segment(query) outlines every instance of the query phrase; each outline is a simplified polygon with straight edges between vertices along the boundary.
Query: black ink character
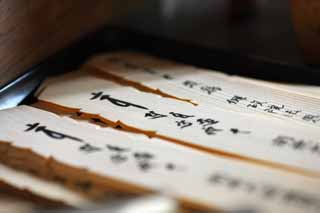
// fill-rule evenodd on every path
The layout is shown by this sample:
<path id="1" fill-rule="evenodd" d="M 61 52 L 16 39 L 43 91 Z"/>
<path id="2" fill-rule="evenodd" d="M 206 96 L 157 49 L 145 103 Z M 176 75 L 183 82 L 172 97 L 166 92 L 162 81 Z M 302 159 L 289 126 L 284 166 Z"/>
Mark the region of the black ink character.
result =
<path id="1" fill-rule="evenodd" d="M 292 145 L 293 149 L 300 150 L 304 149 L 306 146 L 307 145 L 305 141 L 303 140 L 296 140 L 292 142 Z"/>
<path id="2" fill-rule="evenodd" d="M 287 113 L 287 116 L 292 117 L 294 115 L 296 115 L 302 111 L 300 110 L 285 110 L 285 113 Z"/>
<path id="3" fill-rule="evenodd" d="M 119 153 L 115 154 L 111 155 L 111 156 L 110 158 L 113 163 L 118 164 L 126 162 L 128 159 L 128 157 Z"/>
<path id="4" fill-rule="evenodd" d="M 264 185 L 262 189 L 262 194 L 265 198 L 270 199 L 277 195 L 278 191 L 277 188 L 276 188 L 273 186 L 268 185 Z"/>
<path id="5" fill-rule="evenodd" d="M 184 128 L 192 125 L 192 123 L 185 120 L 179 120 L 181 121 L 176 121 L 177 126 L 181 128 L 182 130 Z"/>
<path id="6" fill-rule="evenodd" d="M 319 208 L 319 199 L 318 199 L 314 196 L 310 194 L 302 193 L 300 191 L 292 190 L 287 190 L 282 196 L 283 201 L 287 202 L 288 203 L 298 204 L 301 206 L 303 206 L 308 207 L 314 209 Z"/>
<path id="7" fill-rule="evenodd" d="M 238 179 L 234 178 L 230 178 L 228 181 L 228 186 L 232 189 L 237 188 L 241 185 L 241 181 Z"/>
<path id="8" fill-rule="evenodd" d="M 124 156 L 124 152 L 128 152 L 131 150 L 127 148 L 118 147 L 120 146 L 115 146 L 107 144 L 106 146 L 109 150 L 110 151 L 114 153 L 110 156 L 110 159 L 113 163 L 118 164 L 126 162 L 128 159 L 128 158 L 125 154 Z"/>
<path id="9" fill-rule="evenodd" d="M 176 166 L 177 167 L 175 164 L 171 163 L 167 163 L 165 166 L 167 170 L 173 171 L 171 170 L 176 170 Z"/>
<path id="10" fill-rule="evenodd" d="M 273 140 L 273 145 L 279 146 L 283 146 L 288 144 L 292 142 L 293 140 L 294 142 L 294 138 L 293 137 L 283 136 L 278 136 L 274 139 Z"/>
<path id="11" fill-rule="evenodd" d="M 234 134 L 250 134 L 250 131 L 243 131 L 236 128 L 231 128 L 230 131 Z"/>
<path id="12" fill-rule="evenodd" d="M 148 111 L 150 112 L 146 113 L 144 117 L 149 117 L 151 119 L 155 119 L 165 117 L 167 117 L 167 115 L 160 114 L 153 111 Z"/>
<path id="13" fill-rule="evenodd" d="M 206 119 L 200 118 L 202 119 L 197 119 L 197 122 L 205 128 L 205 127 L 219 123 L 219 121 L 212 119 Z"/>
<path id="14" fill-rule="evenodd" d="M 265 104 L 268 102 L 263 102 L 255 100 L 254 100 L 250 102 L 251 103 L 246 106 L 248 107 L 257 108 L 258 107 L 262 107 L 264 103 Z"/>
<path id="15" fill-rule="evenodd" d="M 214 127 L 210 126 L 206 128 L 205 129 L 205 133 L 208 135 L 214 135 L 218 132 L 223 131 L 222 129 L 218 129 Z"/>
<path id="16" fill-rule="evenodd" d="M 90 98 L 90 100 L 94 100 L 100 97 L 100 101 L 101 99 L 101 95 L 104 93 L 102 92 L 98 92 L 94 93 L 90 93 L 94 96 Z"/>
<path id="17" fill-rule="evenodd" d="M 240 102 L 240 101 L 247 100 L 247 98 L 245 97 L 240 96 L 236 95 L 234 95 L 231 99 L 227 99 L 227 102 L 230 104 L 236 104 Z"/>
<path id="18" fill-rule="evenodd" d="M 168 113 L 174 117 L 181 118 L 187 119 L 186 118 L 194 117 L 194 115 L 188 115 L 172 112 Z"/>
<path id="19" fill-rule="evenodd" d="M 250 193 L 254 192 L 257 188 L 257 187 L 254 183 L 246 182 L 244 184 L 244 188 L 246 191 L 246 192 Z"/>
<path id="20" fill-rule="evenodd" d="M 209 181 L 211 184 L 221 184 L 223 180 L 224 181 L 225 181 L 225 177 L 224 179 L 223 175 L 216 173 L 215 173 L 211 175 L 210 174 Z"/>
<path id="21" fill-rule="evenodd" d="M 39 124 L 40 123 L 36 123 L 32 124 L 27 124 L 26 126 L 30 127 L 26 129 L 25 132 L 30 131 L 37 127 Z"/>
<path id="22" fill-rule="evenodd" d="M 276 111 L 281 111 L 282 108 L 283 110 L 284 106 L 285 105 L 280 106 L 274 105 L 269 105 L 268 108 L 264 109 L 264 111 L 271 113 L 276 113 Z"/>
<path id="23" fill-rule="evenodd" d="M 50 130 L 45 127 L 47 126 L 40 126 L 39 127 L 40 123 L 36 123 L 32 124 L 27 124 L 26 126 L 30 127 L 26 129 L 25 132 L 27 132 L 33 130 L 36 132 L 40 132 L 40 131 L 44 133 L 48 136 L 55 139 L 60 140 L 67 139 L 65 138 L 72 140 L 80 142 L 83 142 L 83 140 L 79 138 L 75 137 L 65 134 Z"/>
<path id="24" fill-rule="evenodd" d="M 91 153 L 103 150 L 100 148 L 87 143 L 85 144 L 81 146 L 80 146 L 79 150 L 84 152 L 87 153 Z"/>
<path id="25" fill-rule="evenodd" d="M 174 79 L 171 75 L 167 74 L 164 74 L 163 77 L 165 79 L 170 80 Z"/>
<path id="26" fill-rule="evenodd" d="M 205 92 L 207 92 L 208 95 L 210 95 L 215 92 L 223 90 L 219 87 L 213 86 L 202 86 L 200 89 Z"/>
<path id="27" fill-rule="evenodd" d="M 98 100 L 103 100 L 107 99 L 109 101 L 113 104 L 122 107 L 134 107 L 146 110 L 149 109 L 143 106 L 138 105 L 124 101 L 110 97 L 110 95 L 103 95 L 103 92 L 93 92 L 95 93 L 90 93 L 94 96 L 90 98 L 90 100 L 94 100 L 98 98 L 101 98 Z"/>
<path id="28" fill-rule="evenodd" d="M 117 146 L 115 146 L 107 144 L 106 147 L 110 150 L 108 151 L 121 152 L 127 152 L 131 150 L 128 148 L 124 148 Z"/>
<path id="29" fill-rule="evenodd" d="M 316 153 L 320 154 L 320 147 L 319 143 L 315 143 L 314 141 L 308 141 L 301 139 L 302 140 L 298 140 L 292 137 L 284 136 L 279 136 L 273 140 L 274 144 L 275 145 L 279 146 L 288 145 L 289 147 L 289 144 L 291 148 L 295 150 L 306 150 L 306 149 L 312 153 Z"/>
<path id="30" fill-rule="evenodd" d="M 204 119 L 200 118 L 202 119 L 197 119 L 197 122 L 201 125 L 203 130 L 204 130 L 207 135 L 214 135 L 218 132 L 223 131 L 222 129 L 218 129 L 212 126 L 214 125 L 218 123 L 219 123 L 219 121 L 212 119 Z"/>
<path id="31" fill-rule="evenodd" d="M 317 115 L 308 114 L 304 115 L 302 119 L 305 121 L 316 123 L 320 121 L 320 115 Z"/>
<path id="32" fill-rule="evenodd" d="M 150 162 L 154 157 L 154 155 L 150 153 L 146 152 L 135 152 L 134 155 L 133 155 L 137 162 L 138 163 L 138 167 L 144 172 L 146 172 L 150 170 L 154 165 Z"/>
<path id="33" fill-rule="evenodd" d="M 134 154 L 134 158 L 138 160 L 149 160 L 154 158 L 154 155 L 150 153 L 146 152 L 135 152 Z"/>
<path id="34" fill-rule="evenodd" d="M 312 145 L 311 150 L 312 153 L 316 153 L 320 154 L 320 146 L 317 142 L 316 144 Z"/>
<path id="35" fill-rule="evenodd" d="M 198 85 L 198 83 L 193 81 L 187 80 L 183 82 L 183 85 L 189 87 L 189 88 L 193 88 Z"/>

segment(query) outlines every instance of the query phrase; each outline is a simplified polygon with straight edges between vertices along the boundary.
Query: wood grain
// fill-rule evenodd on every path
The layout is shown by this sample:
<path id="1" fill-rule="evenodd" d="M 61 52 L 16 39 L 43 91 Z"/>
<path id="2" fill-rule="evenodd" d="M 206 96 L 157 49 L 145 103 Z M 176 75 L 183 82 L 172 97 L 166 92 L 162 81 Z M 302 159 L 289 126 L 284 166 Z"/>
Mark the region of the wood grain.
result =
<path id="1" fill-rule="evenodd" d="M 291 6 L 292 18 L 297 36 L 299 44 L 302 50 L 305 62 L 312 64 L 320 65 L 320 0 L 291 0 Z"/>
<path id="2" fill-rule="evenodd" d="M 114 16 L 120 14 L 130 6 L 129 1 L 121 1 L 121 4 L 116 1 L 106 0 L 94 0 L 90 1 L 80 0 L 70 0 L 66 1 L 60 0 L 0 0 L 0 54 L 1 58 L 0 63 L 0 87 L 13 78 L 51 54 L 70 43 L 70 42 L 103 25 Z"/>

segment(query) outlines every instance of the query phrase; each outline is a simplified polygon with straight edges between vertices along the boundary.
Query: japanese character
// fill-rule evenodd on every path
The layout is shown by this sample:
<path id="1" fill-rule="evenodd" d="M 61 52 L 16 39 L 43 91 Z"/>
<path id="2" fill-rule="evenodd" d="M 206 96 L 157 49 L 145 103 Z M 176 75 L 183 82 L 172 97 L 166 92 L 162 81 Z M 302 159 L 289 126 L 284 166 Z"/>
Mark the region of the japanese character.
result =
<path id="1" fill-rule="evenodd" d="M 248 134 L 251 132 L 249 131 L 242 131 L 236 128 L 231 128 L 230 131 L 234 134 L 242 133 L 243 134 Z"/>
<path id="2" fill-rule="evenodd" d="M 256 185 L 253 183 L 251 183 L 247 182 L 249 183 L 244 183 L 245 188 L 248 193 L 250 193 L 256 190 Z"/>
<path id="3" fill-rule="evenodd" d="M 47 127 L 45 126 L 40 126 L 39 127 L 40 123 L 36 123 L 32 124 L 27 124 L 26 126 L 30 127 L 26 129 L 25 132 L 26 132 L 30 131 L 34 129 L 36 133 L 40 131 L 44 133 L 48 136 L 55 139 L 62 140 L 66 138 L 68 138 L 68 139 L 80 142 L 83 142 L 83 140 L 79 138 L 65 134 L 61 133 L 51 130 L 47 129 Z"/>
<path id="4" fill-rule="evenodd" d="M 168 113 L 175 117 L 182 118 L 187 118 L 194 117 L 194 115 L 187 115 L 173 112 Z"/>
<path id="5" fill-rule="evenodd" d="M 320 145 L 317 143 L 313 145 L 311 149 L 311 152 L 314 153 L 319 153 L 320 155 Z"/>
<path id="6" fill-rule="evenodd" d="M 213 125 L 219 123 L 219 121 L 212 119 L 206 119 L 200 118 L 202 119 L 197 119 L 197 122 L 202 125 L 204 126 L 202 127 L 205 127 L 209 125 Z"/>
<path id="7" fill-rule="evenodd" d="M 174 78 L 172 76 L 168 74 L 165 74 L 164 73 L 163 78 L 168 80 L 172 80 Z"/>
<path id="8" fill-rule="evenodd" d="M 171 163 L 167 163 L 166 166 L 167 169 L 170 170 L 175 170 L 176 166 L 175 164 Z"/>
<path id="9" fill-rule="evenodd" d="M 192 125 L 192 122 L 188 122 L 185 120 L 179 120 L 181 121 L 176 121 L 177 126 L 181 128 L 182 130 L 184 128 Z"/>
<path id="10" fill-rule="evenodd" d="M 124 148 L 120 147 L 107 144 L 106 146 L 110 151 L 117 152 L 127 152 L 131 150 L 128 148 Z"/>
<path id="11" fill-rule="evenodd" d="M 306 121 L 312 121 L 314 123 L 318 123 L 316 122 L 320 121 L 320 115 L 318 115 L 306 114 L 302 119 Z"/>
<path id="12" fill-rule="evenodd" d="M 152 168 L 152 164 L 148 161 L 139 161 L 138 164 L 139 168 L 143 171 L 147 171 Z"/>
<path id="13" fill-rule="evenodd" d="M 279 136 L 274 139 L 273 140 L 273 145 L 280 146 L 286 145 L 291 142 L 295 140 L 294 139 L 293 137 L 283 136 Z"/>
<path id="14" fill-rule="evenodd" d="M 154 158 L 154 155 L 150 153 L 146 152 L 135 152 L 134 154 L 134 158 L 139 160 L 143 160 L 150 159 Z"/>
<path id="15" fill-rule="evenodd" d="M 204 119 L 200 118 L 202 119 L 197 119 L 197 121 L 202 127 L 202 129 L 204 129 L 206 134 L 210 135 L 214 135 L 217 133 L 215 132 L 223 131 L 222 129 L 218 129 L 211 126 L 220 122 L 219 121 L 212 119 Z"/>
<path id="16" fill-rule="evenodd" d="M 97 152 L 95 151 L 100 151 L 101 149 L 101 148 L 94 146 L 90 144 L 87 143 L 83 145 L 78 149 L 81 151 L 88 153 Z"/>
<path id="17" fill-rule="evenodd" d="M 271 113 L 277 113 L 274 111 L 279 111 L 284 108 L 284 105 L 280 106 L 274 105 L 269 105 L 268 108 L 264 109 L 264 111 Z"/>
<path id="18" fill-rule="evenodd" d="M 109 150 L 110 151 L 114 153 L 110 156 L 110 159 L 112 162 L 117 164 L 122 163 L 126 161 L 127 161 L 128 157 L 123 154 L 125 152 L 127 152 L 131 150 L 127 148 L 124 148 L 120 147 L 107 144 L 106 146 Z"/>
<path id="19" fill-rule="evenodd" d="M 154 157 L 154 155 L 150 153 L 146 152 L 135 152 L 134 154 L 134 158 L 137 160 L 138 166 L 141 170 L 145 172 L 152 168 L 153 166 L 154 165 L 150 162 Z"/>
<path id="20" fill-rule="evenodd" d="M 222 182 L 225 178 L 224 179 L 223 175 L 219 174 L 214 174 L 209 177 L 209 182 L 214 184 L 218 184 Z"/>
<path id="21" fill-rule="evenodd" d="M 155 119 L 165 117 L 167 117 L 167 115 L 159 114 L 153 111 L 149 111 L 149 112 L 145 114 L 145 117 L 150 117 L 150 119 Z"/>
<path id="22" fill-rule="evenodd" d="M 291 117 L 292 115 L 296 115 L 302 111 L 300 110 L 285 110 L 285 113 L 289 114 L 287 115 Z"/>
<path id="23" fill-rule="evenodd" d="M 302 140 L 298 140 L 300 141 L 293 141 L 292 143 L 292 147 L 295 149 L 302 149 L 306 146 L 306 142 Z"/>
<path id="24" fill-rule="evenodd" d="M 230 188 L 235 188 L 239 187 L 239 186 L 241 183 L 241 181 L 237 179 L 233 178 L 231 178 L 230 180 L 229 178 L 228 185 Z"/>
<path id="25" fill-rule="evenodd" d="M 239 95 L 234 95 L 231 99 L 227 99 L 227 102 L 230 104 L 236 104 L 243 100 L 247 100 L 247 98 L 245 97 L 237 96 Z"/>
<path id="26" fill-rule="evenodd" d="M 286 136 L 280 136 L 276 137 L 276 138 L 272 140 L 273 144 L 273 145 L 280 146 L 286 145 L 292 141 L 294 140 L 294 138 Z"/>
<path id="27" fill-rule="evenodd" d="M 100 98 L 100 100 L 104 100 L 106 99 L 112 103 L 112 104 L 122 107 L 134 107 L 146 110 L 149 109 L 143 106 L 138 105 L 124 101 L 110 97 L 110 95 L 103 95 L 103 92 L 93 92 L 95 93 L 90 93 L 94 96 L 90 98 L 90 100 L 94 100 L 98 98 Z"/>
<path id="28" fill-rule="evenodd" d="M 183 85 L 189 87 L 189 88 L 193 88 L 198 85 L 198 83 L 194 81 L 187 80 L 183 82 Z"/>
<path id="29" fill-rule="evenodd" d="M 262 105 L 268 102 L 263 102 L 255 100 L 251 101 L 247 106 L 248 107 L 256 108 L 260 106 L 264 106 Z"/>
<path id="30" fill-rule="evenodd" d="M 270 198 L 274 197 L 277 193 L 277 189 L 275 187 L 271 186 L 269 186 L 265 185 L 262 190 L 263 190 L 263 196 L 266 198 Z"/>
<path id="31" fill-rule="evenodd" d="M 166 169 L 172 171 L 180 170 L 180 172 L 182 168 L 182 170 L 184 169 L 180 166 L 175 165 L 177 164 L 172 163 L 168 162 L 170 163 L 166 163 L 165 166 Z"/>
<path id="32" fill-rule="evenodd" d="M 206 92 L 210 95 L 215 92 L 223 90 L 219 87 L 213 86 L 202 86 L 200 89 L 205 92 Z"/>
<path id="33" fill-rule="evenodd" d="M 110 158 L 112 162 L 117 164 L 122 163 L 127 161 L 128 157 L 120 153 L 116 153 L 118 154 L 112 154 Z"/>
<path id="34" fill-rule="evenodd" d="M 303 204 L 310 206 L 310 204 L 314 203 L 314 201 L 317 203 L 319 201 L 313 200 L 315 199 L 313 197 L 309 196 L 306 194 L 302 194 L 297 191 L 295 191 L 291 190 L 293 191 L 288 191 L 283 195 L 283 199 L 288 202 Z"/>
<path id="35" fill-rule="evenodd" d="M 218 129 L 211 126 L 210 126 L 206 128 L 205 129 L 205 133 L 208 135 L 214 135 L 218 132 L 223 131 L 222 129 Z"/>

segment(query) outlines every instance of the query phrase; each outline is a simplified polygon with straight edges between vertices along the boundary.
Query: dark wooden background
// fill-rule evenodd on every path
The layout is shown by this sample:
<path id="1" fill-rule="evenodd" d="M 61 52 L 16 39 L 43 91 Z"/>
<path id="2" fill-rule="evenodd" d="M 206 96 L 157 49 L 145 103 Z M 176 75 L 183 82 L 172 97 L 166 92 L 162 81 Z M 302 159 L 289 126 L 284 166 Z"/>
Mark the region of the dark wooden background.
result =
<path id="1" fill-rule="evenodd" d="M 290 0 L 197 0 L 157 0 L 149 1 L 145 0 L 143 5 L 121 19 L 117 20 L 117 24 L 140 30 L 160 36 L 181 40 L 207 47 L 217 48 L 221 48 L 246 54 L 255 55 L 293 64 L 303 64 L 302 55 L 298 45 L 291 17 L 290 4 Z M 248 8 L 242 8 L 247 14 L 233 17 L 230 17 L 230 7 L 231 3 L 236 3 L 236 7 L 246 6 Z M 244 4 L 249 2 L 255 3 L 250 7 Z"/>
<path id="2" fill-rule="evenodd" d="M 98 0 L 86 1 L 88 0 L 0 0 L 0 86 L 3 86 L 7 81 L 11 80 L 20 73 L 42 60 L 59 49 L 65 46 L 74 40 L 89 32 L 94 30 L 108 22 L 113 17 L 126 11 L 130 6 L 129 2 L 137 2 L 128 0 L 124 1 Z"/>
<path id="3" fill-rule="evenodd" d="M 290 0 L 241 0 L 240 6 L 247 2 L 255 2 L 254 6 L 247 8 L 247 16 L 230 19 L 230 3 L 240 2 L 239 0 L 136 0 L 92 0 L 88 1 L 82 0 L 0 0 L 0 88 L 6 82 L 37 63 L 77 38 L 104 25 L 109 23 L 163 37 L 170 38 L 207 47 L 220 48 L 245 54 L 268 58 L 279 62 L 300 65 L 304 64 L 302 51 L 298 44 L 292 21 L 290 9 Z M 310 42 L 312 46 L 315 42 Z"/>

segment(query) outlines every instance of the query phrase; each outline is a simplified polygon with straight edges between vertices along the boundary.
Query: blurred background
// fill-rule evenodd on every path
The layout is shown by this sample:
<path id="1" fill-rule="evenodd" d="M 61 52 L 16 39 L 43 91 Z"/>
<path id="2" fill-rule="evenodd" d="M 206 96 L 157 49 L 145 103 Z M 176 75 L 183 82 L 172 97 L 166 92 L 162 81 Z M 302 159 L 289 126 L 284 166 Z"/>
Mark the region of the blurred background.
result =
<path id="1" fill-rule="evenodd" d="M 2 58 L 0 62 L 0 87 L 16 76 L 77 39 L 106 25 L 114 25 L 142 31 L 146 33 L 196 44 L 207 47 L 221 48 L 240 53 L 253 55 L 291 64 L 319 64 L 320 46 L 320 0 L 283 0 L 279 1 L 263 0 L 203 0 L 199 1 L 191 0 L 123 0 L 119 1 L 111 0 L 94 0 L 90 1 L 80 0 L 32 0 L 28 1 L 10 0 L 1 0 L 0 5 L 0 54 Z"/>
<path id="2" fill-rule="evenodd" d="M 194 43 L 209 47 L 216 47 L 267 57 L 292 63 L 302 63 L 302 57 L 296 41 L 296 36 L 291 19 L 290 2 L 289 0 L 274 1 L 270 0 L 204 0 L 200 1 L 188 0 L 162 0 L 158 1 L 143 1 L 140 6 L 132 10 L 124 17 L 114 20 L 115 24 L 152 33 L 158 35 Z"/>

